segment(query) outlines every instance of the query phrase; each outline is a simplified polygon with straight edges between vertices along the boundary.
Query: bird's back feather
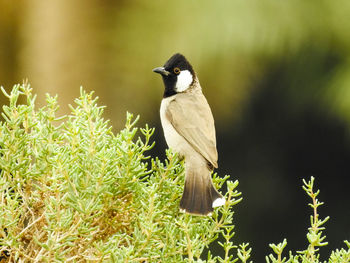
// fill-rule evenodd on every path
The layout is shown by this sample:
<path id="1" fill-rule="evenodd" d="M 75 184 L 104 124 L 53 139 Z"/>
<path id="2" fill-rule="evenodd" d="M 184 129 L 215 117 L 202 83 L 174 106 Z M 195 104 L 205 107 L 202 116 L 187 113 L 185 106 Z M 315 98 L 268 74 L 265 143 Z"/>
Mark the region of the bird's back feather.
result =
<path id="1" fill-rule="evenodd" d="M 213 116 L 207 101 L 202 93 L 178 93 L 173 100 L 169 103 L 165 113 L 167 118 L 173 126 L 176 131 L 200 154 L 214 167 L 218 167 L 217 162 L 218 156 L 216 146 L 215 128 Z"/>

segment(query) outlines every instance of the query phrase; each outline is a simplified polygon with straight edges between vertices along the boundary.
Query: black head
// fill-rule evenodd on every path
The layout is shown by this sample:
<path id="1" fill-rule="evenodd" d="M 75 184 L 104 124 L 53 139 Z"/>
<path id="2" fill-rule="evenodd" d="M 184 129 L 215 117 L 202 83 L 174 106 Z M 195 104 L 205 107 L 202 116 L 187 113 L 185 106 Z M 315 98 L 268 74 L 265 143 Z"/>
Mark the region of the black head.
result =
<path id="1" fill-rule="evenodd" d="M 164 97 L 168 97 L 176 94 L 180 92 L 184 92 L 186 90 L 192 85 L 195 78 L 195 73 L 191 65 L 187 60 L 182 54 L 177 53 L 170 58 L 164 65 L 164 66 L 153 69 L 153 71 L 162 75 L 163 81 L 165 86 Z"/>

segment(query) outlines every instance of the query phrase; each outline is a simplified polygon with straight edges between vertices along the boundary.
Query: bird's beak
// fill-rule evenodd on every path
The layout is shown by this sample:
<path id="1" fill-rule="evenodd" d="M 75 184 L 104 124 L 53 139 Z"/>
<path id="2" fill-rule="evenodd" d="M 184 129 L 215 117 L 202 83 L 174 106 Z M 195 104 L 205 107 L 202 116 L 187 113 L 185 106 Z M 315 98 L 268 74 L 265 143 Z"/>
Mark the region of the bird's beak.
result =
<path id="1" fill-rule="evenodd" d="M 154 68 L 153 71 L 153 72 L 158 73 L 164 76 L 167 76 L 171 73 L 168 71 L 164 69 L 166 68 L 162 67 L 156 67 L 158 68 Z"/>

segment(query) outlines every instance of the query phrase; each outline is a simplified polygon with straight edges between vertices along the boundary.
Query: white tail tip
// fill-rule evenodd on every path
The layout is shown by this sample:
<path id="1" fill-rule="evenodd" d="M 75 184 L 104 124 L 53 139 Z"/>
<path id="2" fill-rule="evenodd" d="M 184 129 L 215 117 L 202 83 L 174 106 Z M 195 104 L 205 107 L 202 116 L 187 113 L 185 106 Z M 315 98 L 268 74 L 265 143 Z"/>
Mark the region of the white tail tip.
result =
<path id="1" fill-rule="evenodd" d="M 225 199 L 222 197 L 215 199 L 213 203 L 212 202 L 212 206 L 213 208 L 217 207 L 222 206 L 225 204 Z"/>

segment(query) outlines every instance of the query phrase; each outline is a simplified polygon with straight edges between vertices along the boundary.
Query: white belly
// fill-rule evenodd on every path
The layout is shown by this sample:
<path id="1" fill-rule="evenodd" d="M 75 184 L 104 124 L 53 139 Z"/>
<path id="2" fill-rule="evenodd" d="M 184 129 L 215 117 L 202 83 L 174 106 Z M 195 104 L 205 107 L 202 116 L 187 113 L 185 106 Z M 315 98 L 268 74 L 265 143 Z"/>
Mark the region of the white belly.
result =
<path id="1" fill-rule="evenodd" d="M 171 149 L 178 153 L 182 156 L 187 156 L 191 154 L 197 154 L 197 153 L 192 147 L 175 129 L 168 119 L 165 114 L 165 111 L 169 103 L 173 100 L 175 96 L 170 96 L 172 97 L 165 98 L 162 100 L 160 110 L 160 116 L 163 129 L 165 138 L 168 145 Z"/>

